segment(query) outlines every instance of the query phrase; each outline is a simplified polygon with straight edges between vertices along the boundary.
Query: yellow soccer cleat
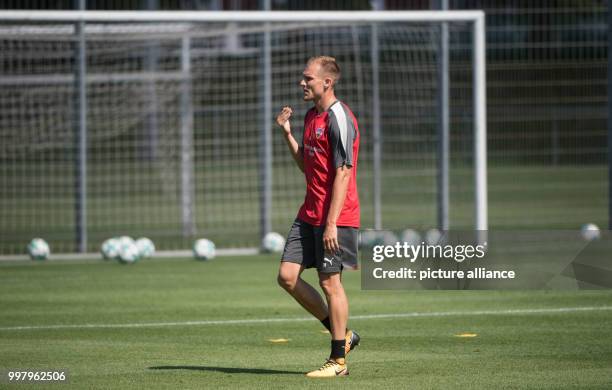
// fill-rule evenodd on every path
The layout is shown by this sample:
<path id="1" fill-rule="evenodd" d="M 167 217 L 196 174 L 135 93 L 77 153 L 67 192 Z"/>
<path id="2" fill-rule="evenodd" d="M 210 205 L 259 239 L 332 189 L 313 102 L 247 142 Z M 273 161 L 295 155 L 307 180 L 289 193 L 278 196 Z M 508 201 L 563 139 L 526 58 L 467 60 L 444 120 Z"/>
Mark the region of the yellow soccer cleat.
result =
<path id="1" fill-rule="evenodd" d="M 354 348 L 358 346 L 360 342 L 360 336 L 355 332 L 349 329 L 346 333 L 345 340 L 345 356 L 348 356 L 349 352 L 351 352 Z"/>
<path id="2" fill-rule="evenodd" d="M 340 376 L 348 376 L 349 372 L 346 364 L 345 363 L 345 359 L 341 358 L 335 360 L 333 359 L 329 359 L 324 363 L 322 367 L 316 370 L 306 373 L 306 377 L 317 378 L 328 378 Z"/>

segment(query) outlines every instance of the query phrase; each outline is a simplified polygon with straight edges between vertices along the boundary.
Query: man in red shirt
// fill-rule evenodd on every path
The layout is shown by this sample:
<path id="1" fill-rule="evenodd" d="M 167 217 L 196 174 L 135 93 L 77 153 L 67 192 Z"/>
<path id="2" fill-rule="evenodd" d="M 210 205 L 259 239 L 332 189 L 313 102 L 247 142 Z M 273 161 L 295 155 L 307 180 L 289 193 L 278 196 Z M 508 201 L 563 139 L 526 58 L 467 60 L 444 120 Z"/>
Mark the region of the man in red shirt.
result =
<path id="1" fill-rule="evenodd" d="M 334 87 L 340 76 L 340 69 L 334 58 L 325 56 L 312 57 L 307 63 L 300 84 L 304 93 L 304 100 L 314 102 L 314 107 L 307 112 L 304 123 L 304 132 L 301 145 L 293 137 L 289 120 L 293 110 L 286 105 L 277 117 L 277 123 L 284 131 L 285 140 L 296 163 L 306 178 L 306 196 L 288 235 L 279 270 L 278 282 L 299 303 L 322 323 L 332 334 L 331 354 L 322 367 L 306 374 L 310 377 L 327 377 L 348 375 L 345 357 L 360 341 L 359 335 L 347 328 L 348 314 L 348 302 L 341 280 L 342 262 L 357 264 L 358 231 L 360 224 L 360 210 L 356 179 L 359 144 L 360 139 L 357 121 L 348 106 L 336 99 Z M 320 285 L 325 295 L 325 302 L 315 288 L 300 278 L 303 269 L 317 267 Z"/>

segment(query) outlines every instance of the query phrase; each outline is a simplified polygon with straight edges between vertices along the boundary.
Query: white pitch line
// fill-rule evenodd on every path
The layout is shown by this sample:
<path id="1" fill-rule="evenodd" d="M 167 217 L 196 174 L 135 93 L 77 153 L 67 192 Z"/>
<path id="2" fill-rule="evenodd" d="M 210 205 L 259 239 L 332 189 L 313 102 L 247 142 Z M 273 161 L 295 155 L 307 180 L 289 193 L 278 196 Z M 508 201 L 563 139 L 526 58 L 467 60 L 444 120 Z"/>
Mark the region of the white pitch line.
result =
<path id="1" fill-rule="evenodd" d="M 70 329 L 143 328 L 180 326 L 234 325 L 238 325 L 285 322 L 292 322 L 313 321 L 313 317 L 295 317 L 293 318 L 273 318 L 251 319 L 225 320 L 213 320 L 174 322 L 140 323 L 114 324 L 66 324 L 31 326 L 22 326 L 0 327 L 0 331 L 39 330 Z M 495 310 L 440 312 L 421 312 L 360 315 L 350 316 L 351 320 L 385 319 L 390 318 L 410 318 L 431 317 L 464 316 L 517 315 L 542 314 L 552 314 L 567 313 L 589 311 L 603 311 L 612 310 L 612 306 L 595 306 L 593 307 L 575 307 L 553 308 L 525 309 Z"/>

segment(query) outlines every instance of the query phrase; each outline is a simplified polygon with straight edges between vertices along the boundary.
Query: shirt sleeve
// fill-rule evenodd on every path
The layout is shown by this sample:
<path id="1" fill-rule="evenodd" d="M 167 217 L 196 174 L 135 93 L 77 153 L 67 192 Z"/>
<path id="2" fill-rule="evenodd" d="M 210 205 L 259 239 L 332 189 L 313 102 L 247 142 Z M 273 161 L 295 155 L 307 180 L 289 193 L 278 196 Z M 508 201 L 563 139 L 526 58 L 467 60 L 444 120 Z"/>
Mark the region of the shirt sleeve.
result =
<path id="1" fill-rule="evenodd" d="M 353 144 L 355 137 L 356 130 L 353 122 L 351 118 L 344 109 L 341 103 L 335 103 L 329 111 L 329 140 L 331 151 L 331 156 L 333 159 L 335 169 L 342 166 L 353 166 Z"/>

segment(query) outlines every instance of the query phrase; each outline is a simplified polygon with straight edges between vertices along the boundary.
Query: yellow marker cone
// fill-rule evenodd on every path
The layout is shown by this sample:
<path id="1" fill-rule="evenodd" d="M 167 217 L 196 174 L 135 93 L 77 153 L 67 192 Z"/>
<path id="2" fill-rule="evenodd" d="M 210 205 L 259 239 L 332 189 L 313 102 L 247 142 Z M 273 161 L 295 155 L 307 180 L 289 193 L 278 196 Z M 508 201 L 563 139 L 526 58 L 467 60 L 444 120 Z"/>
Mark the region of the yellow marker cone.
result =
<path id="1" fill-rule="evenodd" d="M 467 338 L 471 338 L 479 336 L 475 333 L 462 333 L 460 334 L 456 334 L 455 337 Z"/>
<path id="2" fill-rule="evenodd" d="M 290 339 L 280 338 L 276 339 L 268 339 L 269 342 L 274 343 L 287 343 L 291 340 Z"/>

